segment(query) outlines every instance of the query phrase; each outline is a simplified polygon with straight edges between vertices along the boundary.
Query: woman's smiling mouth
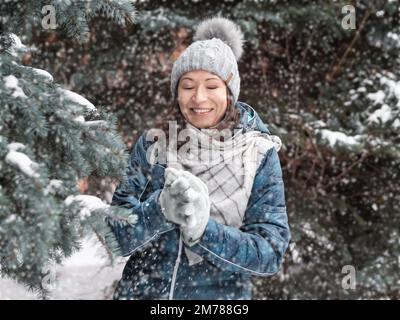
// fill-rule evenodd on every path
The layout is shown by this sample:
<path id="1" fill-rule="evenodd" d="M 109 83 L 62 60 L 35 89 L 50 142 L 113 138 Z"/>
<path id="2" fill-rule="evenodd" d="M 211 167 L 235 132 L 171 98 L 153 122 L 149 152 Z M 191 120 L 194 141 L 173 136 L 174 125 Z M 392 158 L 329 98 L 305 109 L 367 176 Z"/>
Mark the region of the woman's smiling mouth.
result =
<path id="1" fill-rule="evenodd" d="M 211 108 L 191 108 L 190 110 L 197 115 L 206 115 L 210 113 L 213 109 Z"/>

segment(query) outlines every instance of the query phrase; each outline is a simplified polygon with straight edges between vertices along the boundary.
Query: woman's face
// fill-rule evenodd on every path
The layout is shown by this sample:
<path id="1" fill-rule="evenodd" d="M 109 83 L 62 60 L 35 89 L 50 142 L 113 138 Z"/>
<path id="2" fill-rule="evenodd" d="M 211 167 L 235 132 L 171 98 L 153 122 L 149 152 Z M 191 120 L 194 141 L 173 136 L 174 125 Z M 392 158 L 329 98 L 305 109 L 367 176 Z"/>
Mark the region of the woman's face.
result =
<path id="1" fill-rule="evenodd" d="M 212 127 L 219 123 L 224 117 L 227 107 L 227 88 L 224 82 L 217 76 L 209 72 L 201 70 L 186 72 L 180 79 L 178 86 L 178 100 L 180 109 L 185 119 L 194 126 L 201 129 Z"/>

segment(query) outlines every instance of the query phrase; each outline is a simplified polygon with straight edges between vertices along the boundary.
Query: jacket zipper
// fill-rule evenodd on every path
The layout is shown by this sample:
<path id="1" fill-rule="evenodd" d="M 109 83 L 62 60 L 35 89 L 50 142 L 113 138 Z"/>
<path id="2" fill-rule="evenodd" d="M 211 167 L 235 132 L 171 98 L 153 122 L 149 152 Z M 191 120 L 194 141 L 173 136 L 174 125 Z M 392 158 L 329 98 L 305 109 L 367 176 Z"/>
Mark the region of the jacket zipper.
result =
<path id="1" fill-rule="evenodd" d="M 171 283 L 170 291 L 169 296 L 169 300 L 173 300 L 174 293 L 176 280 L 176 277 L 180 262 L 182 249 L 182 234 L 180 231 L 179 241 L 179 245 L 178 254 L 174 267 Z"/>

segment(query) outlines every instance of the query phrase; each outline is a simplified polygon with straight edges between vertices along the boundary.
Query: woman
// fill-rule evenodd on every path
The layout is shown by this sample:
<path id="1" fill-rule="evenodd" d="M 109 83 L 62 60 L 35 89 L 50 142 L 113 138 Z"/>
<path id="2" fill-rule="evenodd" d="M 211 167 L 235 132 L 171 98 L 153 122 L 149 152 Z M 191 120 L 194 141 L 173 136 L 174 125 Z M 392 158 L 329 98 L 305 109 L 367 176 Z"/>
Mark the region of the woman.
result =
<path id="1" fill-rule="evenodd" d="M 272 136 L 255 111 L 247 104 L 237 101 L 240 89 L 240 81 L 237 62 L 242 53 L 243 36 L 240 30 L 232 21 L 219 17 L 203 21 L 198 27 L 193 42 L 174 63 L 171 78 L 171 92 L 174 100 L 173 109 L 160 127 L 167 135 L 169 146 L 162 148 L 160 136 L 155 144 L 149 131 L 141 135 L 131 153 L 127 177 L 116 189 L 112 204 L 128 208 L 138 217 L 135 224 L 122 223 L 112 218 L 106 219 L 122 254 L 130 257 L 114 295 L 114 299 L 251 299 L 251 276 L 269 276 L 278 272 L 290 239 L 290 233 L 287 218 L 281 168 L 277 152 L 281 146 L 279 138 Z M 178 138 L 171 129 L 171 123 L 176 125 Z"/>

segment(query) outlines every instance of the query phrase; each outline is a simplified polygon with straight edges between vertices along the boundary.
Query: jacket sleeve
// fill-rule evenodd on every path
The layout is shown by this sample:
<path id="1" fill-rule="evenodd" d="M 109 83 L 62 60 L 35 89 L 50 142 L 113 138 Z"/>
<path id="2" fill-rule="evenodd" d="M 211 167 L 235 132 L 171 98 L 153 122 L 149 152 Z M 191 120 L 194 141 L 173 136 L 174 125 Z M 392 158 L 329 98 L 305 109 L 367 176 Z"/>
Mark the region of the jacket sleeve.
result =
<path id="1" fill-rule="evenodd" d="M 145 133 L 140 136 L 130 155 L 126 176 L 116 189 L 113 196 L 111 205 L 120 206 L 132 210 L 132 214 L 136 215 L 136 224 L 124 223 L 111 216 L 105 218 L 105 221 L 110 228 L 113 235 L 113 240 L 117 242 L 117 246 L 120 252 L 124 256 L 130 255 L 135 251 L 142 248 L 151 241 L 157 239 L 160 234 L 175 229 L 175 225 L 167 221 L 161 211 L 158 199 L 162 189 L 156 190 L 143 197 L 150 179 L 150 166 L 146 159 L 145 137 Z"/>
<path id="2" fill-rule="evenodd" d="M 227 271 L 244 273 L 249 275 L 266 276 L 272 275 L 278 272 L 281 266 L 285 252 L 291 239 L 286 210 L 283 179 L 278 155 L 276 150 L 273 148 L 268 151 L 256 173 L 250 198 L 247 207 L 243 223 L 240 229 L 220 224 L 213 219 L 209 220 L 201 240 L 195 245 L 191 249 L 221 268 Z"/>

